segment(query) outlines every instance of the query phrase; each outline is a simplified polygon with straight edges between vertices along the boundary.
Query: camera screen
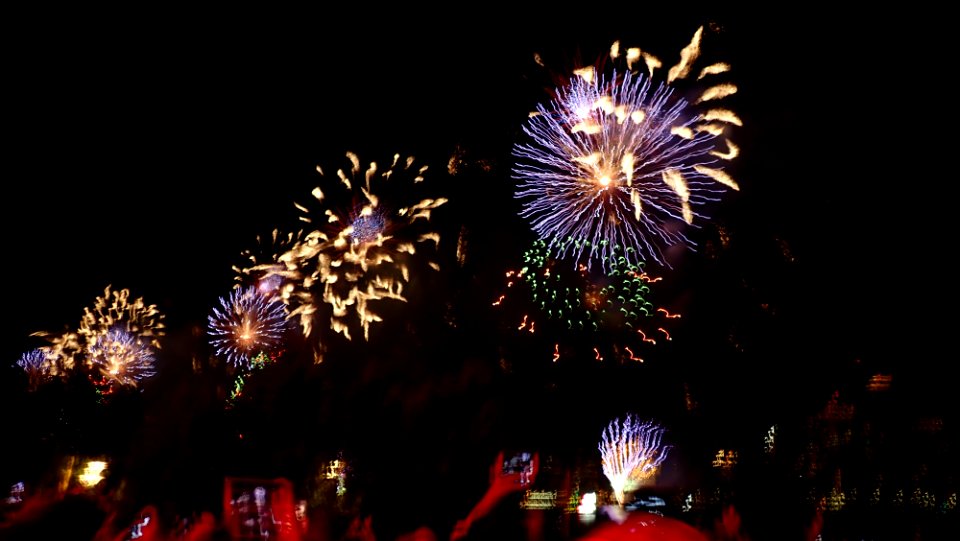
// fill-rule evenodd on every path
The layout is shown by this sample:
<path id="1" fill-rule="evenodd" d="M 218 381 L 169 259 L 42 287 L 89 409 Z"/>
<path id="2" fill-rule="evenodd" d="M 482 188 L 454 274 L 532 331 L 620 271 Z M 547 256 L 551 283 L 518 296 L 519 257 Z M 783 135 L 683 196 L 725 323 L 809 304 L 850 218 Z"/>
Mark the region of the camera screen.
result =
<path id="1" fill-rule="evenodd" d="M 502 467 L 502 473 L 516 473 L 529 472 L 531 469 L 532 453 L 528 452 L 520 452 L 512 454 L 506 455 L 505 456 Z"/>

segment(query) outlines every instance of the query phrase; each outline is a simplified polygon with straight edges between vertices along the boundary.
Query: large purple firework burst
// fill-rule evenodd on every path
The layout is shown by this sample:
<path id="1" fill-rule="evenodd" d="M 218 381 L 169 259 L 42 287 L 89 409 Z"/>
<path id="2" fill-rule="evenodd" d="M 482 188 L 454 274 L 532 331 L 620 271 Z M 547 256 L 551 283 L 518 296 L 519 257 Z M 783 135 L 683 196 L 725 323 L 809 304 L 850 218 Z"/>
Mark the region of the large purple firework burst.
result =
<path id="1" fill-rule="evenodd" d="M 220 308 L 214 307 L 213 312 L 208 318 L 208 333 L 211 337 L 210 342 L 215 349 L 216 354 L 239 368 L 249 368 L 253 357 L 262 352 L 269 353 L 279 348 L 288 325 L 286 308 L 282 302 L 263 294 L 255 286 L 233 290 L 229 296 L 220 298 Z"/>
<path id="2" fill-rule="evenodd" d="M 614 246 L 633 247 L 636 251 L 631 264 L 652 260 L 666 266 L 663 249 L 676 245 L 694 246 L 681 229 L 705 217 L 705 204 L 716 201 L 728 188 L 739 189 L 735 181 L 723 170 L 724 162 L 737 156 L 738 149 L 725 137 L 731 126 L 743 124 L 731 110 L 703 106 L 737 92 L 732 84 L 712 85 L 691 101 L 681 97 L 670 83 L 686 76 L 698 54 L 700 30 L 685 50 L 680 64 L 670 70 L 667 82 L 657 82 L 651 74 L 613 71 L 607 78 L 593 70 L 580 70 L 567 86 L 557 89 L 555 100 L 539 105 L 523 127 L 525 139 L 515 145 L 513 175 L 519 184 L 514 196 L 522 202 L 521 216 L 529 220 L 533 230 L 560 257 L 569 257 L 575 266 L 583 258 L 589 267 L 592 260 L 610 258 Z M 702 70 L 699 78 L 710 78 L 729 70 L 727 65 L 711 65 Z"/>

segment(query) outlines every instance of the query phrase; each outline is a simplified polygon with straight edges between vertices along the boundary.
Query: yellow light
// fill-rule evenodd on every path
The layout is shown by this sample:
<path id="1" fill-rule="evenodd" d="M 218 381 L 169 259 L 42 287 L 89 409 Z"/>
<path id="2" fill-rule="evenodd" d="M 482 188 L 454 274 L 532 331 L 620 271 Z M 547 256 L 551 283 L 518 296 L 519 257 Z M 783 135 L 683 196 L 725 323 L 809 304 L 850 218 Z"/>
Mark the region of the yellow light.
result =
<path id="1" fill-rule="evenodd" d="M 597 496 L 596 492 L 590 492 L 583 494 L 577 509 L 579 514 L 593 514 L 596 512 Z"/>
<path id="2" fill-rule="evenodd" d="M 78 477 L 78 481 L 86 488 L 93 487 L 103 480 L 103 473 L 107 466 L 106 461 L 92 460 L 85 464 L 83 472 Z"/>

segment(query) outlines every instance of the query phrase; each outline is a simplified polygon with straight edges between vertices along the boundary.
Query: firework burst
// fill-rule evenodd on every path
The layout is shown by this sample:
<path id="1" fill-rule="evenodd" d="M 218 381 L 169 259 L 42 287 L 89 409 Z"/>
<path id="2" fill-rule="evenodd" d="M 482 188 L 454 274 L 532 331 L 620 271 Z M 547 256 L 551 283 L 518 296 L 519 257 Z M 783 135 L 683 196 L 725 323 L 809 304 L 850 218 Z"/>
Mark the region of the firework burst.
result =
<path id="1" fill-rule="evenodd" d="M 575 266 L 584 259 L 588 268 L 594 259 L 611 258 L 613 246 L 634 247 L 629 264 L 652 260 L 666 266 L 662 250 L 674 245 L 694 246 L 691 240 L 681 232 L 682 225 L 706 218 L 705 205 L 718 200 L 727 189 L 739 189 L 735 181 L 724 171 L 724 163 L 736 157 L 739 149 L 726 137 L 729 130 L 743 123 L 731 110 L 711 106 L 717 101 L 736 92 L 736 87 L 729 83 L 707 84 L 698 97 L 688 101 L 675 90 L 674 83 L 690 76 L 698 56 L 702 27 L 681 54 L 681 61 L 669 70 L 665 81 L 657 81 L 653 75 L 661 63 L 656 57 L 631 48 L 623 56 L 617 43 L 611 50 L 612 58 L 626 57 L 628 69 L 605 76 L 592 67 L 579 70 L 569 84 L 558 89 L 554 101 L 539 105 L 523 127 L 525 139 L 514 146 L 513 176 L 519 182 L 515 196 L 522 202 L 521 216 L 530 221 L 532 229 L 559 257 L 570 256 Z M 729 70 L 726 63 L 703 67 L 697 79 L 708 83 Z M 649 71 L 645 75 L 631 69 L 641 58 Z"/>
<path id="2" fill-rule="evenodd" d="M 274 229 L 269 238 L 257 237 L 257 250 L 247 250 L 242 253 L 243 265 L 232 266 L 235 273 L 236 287 L 243 288 L 254 284 L 262 295 L 278 296 L 289 275 L 279 258 L 297 244 L 302 237 L 302 232 L 283 234 Z"/>
<path id="3" fill-rule="evenodd" d="M 651 291 L 661 279 L 645 272 L 644 264 L 629 264 L 631 250 L 615 246 L 610 249 L 611 256 L 599 268 L 589 269 L 582 263 L 575 269 L 552 257 L 549 246 L 543 241 L 535 241 L 533 247 L 525 252 L 523 268 L 507 273 L 507 292 L 493 304 L 498 307 L 509 306 L 508 311 L 514 311 L 518 306 L 523 313 L 520 322 L 511 324 L 518 332 L 543 335 L 556 340 L 554 355 L 561 356 L 560 343 L 564 343 L 565 352 L 573 351 L 575 355 L 586 354 L 597 360 L 611 359 L 642 362 L 641 350 L 671 338 L 668 329 L 671 320 L 681 317 L 653 304 Z M 578 351 L 585 346 L 591 351 Z"/>
<path id="4" fill-rule="evenodd" d="M 288 325 L 286 308 L 282 302 L 261 293 L 258 288 L 251 286 L 244 289 L 234 289 L 229 296 L 220 298 L 220 308 L 215 307 L 212 314 L 208 317 L 208 334 L 212 337 L 210 341 L 217 354 L 235 366 L 246 369 L 250 367 L 254 358 L 265 352 L 272 352 L 279 348 Z"/>
<path id="5" fill-rule="evenodd" d="M 50 348 L 38 348 L 24 353 L 16 363 L 19 367 L 23 369 L 28 379 L 29 389 L 34 390 L 42 384 L 51 379 L 55 376 L 55 358 L 51 358 L 50 353 Z"/>
<path id="6" fill-rule="evenodd" d="M 86 357 L 88 365 L 98 371 L 99 377 L 95 382 L 100 389 L 107 389 L 106 394 L 116 386 L 126 386 L 137 387 L 140 382 L 156 374 L 154 352 L 153 348 L 136 335 L 121 328 L 114 328 L 102 334 L 98 334 L 93 342 L 86 344 Z"/>
<path id="7" fill-rule="evenodd" d="M 634 490 L 644 481 L 654 476 L 672 447 L 660 444 L 665 429 L 652 421 L 642 422 L 632 414 L 628 414 L 622 424 L 619 419 L 613 420 L 603 432 L 601 441 L 598 447 L 602 460 L 602 470 L 610 482 L 619 505 L 623 504 L 625 493 Z"/>
<path id="8" fill-rule="evenodd" d="M 123 330 L 135 337 L 139 342 L 157 349 L 161 346 L 158 339 L 164 335 L 163 315 L 158 311 L 156 305 L 147 305 L 142 298 L 131 299 L 129 290 L 112 291 L 109 285 L 104 289 L 104 295 L 96 298 L 94 306 L 85 308 L 77 333 L 82 340 L 89 344 L 95 344 L 100 336 L 116 330 Z"/>
<path id="9" fill-rule="evenodd" d="M 52 376 L 64 376 L 76 368 L 76 358 L 82 351 L 81 340 L 79 334 L 69 331 L 56 335 L 42 331 L 31 333 L 31 336 L 41 337 L 48 341 L 50 345 L 38 349 L 46 356 L 45 370 Z"/>
<path id="10" fill-rule="evenodd" d="M 317 187 L 312 192 L 316 207 L 296 205 L 302 213 L 301 220 L 311 225 L 304 237 L 278 259 L 284 266 L 282 274 L 287 283 L 282 287 L 282 299 L 293 307 L 292 314 L 298 316 L 305 335 L 310 335 L 315 320 L 329 316 L 329 327 L 350 340 L 351 328 L 360 327 L 366 340 L 372 323 L 382 321 L 381 315 L 374 309 L 376 303 L 388 299 L 405 302 L 404 287 L 410 279 L 412 257 L 423 244 L 436 249 L 440 236 L 428 228 L 432 211 L 446 202 L 443 198 L 409 199 L 414 186 L 423 182 L 426 166 L 416 168 L 412 157 L 402 160 L 399 154 L 394 156 L 391 164 L 383 171 L 375 162 L 363 169 L 356 154 L 347 153 L 351 168 L 336 170 L 338 181 L 322 189 Z M 435 262 L 425 261 L 432 269 L 440 268 Z"/>
<path id="11" fill-rule="evenodd" d="M 147 305 L 141 298 L 131 299 L 129 289 L 115 291 L 108 285 L 104 291 L 104 295 L 96 298 L 93 307 L 85 308 L 77 332 L 70 331 L 57 335 L 45 332 L 36 332 L 31 335 L 48 339 L 51 345 L 38 349 L 45 357 L 44 370 L 54 376 L 63 376 L 82 367 L 90 369 L 87 374 L 100 391 L 107 395 L 117 386 L 136 386 L 143 380 L 155 374 L 154 363 L 155 351 L 160 348 L 159 340 L 164 334 L 163 316 L 154 305 Z"/>

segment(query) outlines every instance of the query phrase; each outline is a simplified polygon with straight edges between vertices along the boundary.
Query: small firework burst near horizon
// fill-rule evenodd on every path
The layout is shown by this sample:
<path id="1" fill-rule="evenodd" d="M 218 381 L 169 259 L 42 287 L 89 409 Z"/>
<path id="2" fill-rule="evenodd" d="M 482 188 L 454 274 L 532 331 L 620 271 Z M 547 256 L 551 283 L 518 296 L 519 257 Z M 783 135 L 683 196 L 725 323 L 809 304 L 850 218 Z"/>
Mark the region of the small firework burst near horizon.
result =
<path id="1" fill-rule="evenodd" d="M 681 54 L 681 62 L 669 70 L 665 82 L 654 78 L 655 69 L 662 65 L 659 60 L 634 48 L 626 51 L 628 69 L 605 75 L 592 68 L 579 69 L 567 85 L 556 89 L 556 99 L 538 106 L 523 127 L 524 139 L 513 146 L 513 176 L 518 183 L 515 196 L 522 204 L 521 216 L 529 221 L 534 232 L 561 257 L 569 256 L 574 265 L 585 259 L 586 265 L 608 256 L 613 245 L 635 248 L 631 265 L 648 260 L 669 267 L 663 252 L 674 245 L 694 247 L 683 229 L 707 218 L 707 207 L 729 189 L 740 189 L 723 167 L 740 153 L 726 135 L 732 128 L 743 124 L 734 112 L 712 104 L 736 92 L 736 87 L 730 83 L 707 84 L 697 99 L 685 100 L 671 83 L 689 77 L 698 55 L 702 27 Z M 707 83 L 730 70 L 723 63 L 703 67 L 697 80 Z M 642 58 L 649 73 L 645 74 L 629 69 Z M 619 46 L 615 44 L 610 57 L 621 58 Z"/>
<path id="2" fill-rule="evenodd" d="M 666 458 L 671 446 L 662 444 L 662 437 L 666 429 L 652 421 L 643 422 L 634 414 L 627 414 L 622 424 L 619 418 L 612 420 L 602 434 L 602 438 L 598 448 L 601 454 L 603 472 L 610 482 L 618 503 L 623 506 L 625 494 L 638 488 L 643 481 L 652 478 L 658 471 L 660 466 Z"/>
<path id="3" fill-rule="evenodd" d="M 246 369 L 250 367 L 253 358 L 262 353 L 270 353 L 282 346 L 282 341 L 288 327 L 287 312 L 283 303 L 264 294 L 254 285 L 243 289 L 234 289 L 228 296 L 219 298 L 220 307 L 214 307 L 212 314 L 208 318 L 208 333 L 211 337 L 210 342 L 217 356 L 222 357 L 236 367 Z"/>

